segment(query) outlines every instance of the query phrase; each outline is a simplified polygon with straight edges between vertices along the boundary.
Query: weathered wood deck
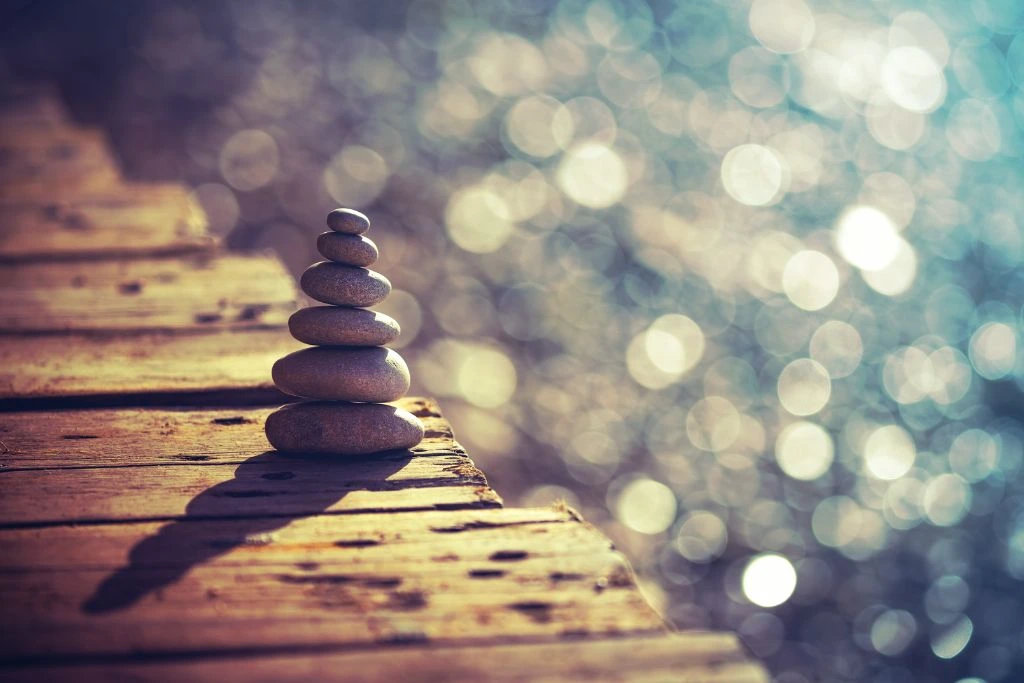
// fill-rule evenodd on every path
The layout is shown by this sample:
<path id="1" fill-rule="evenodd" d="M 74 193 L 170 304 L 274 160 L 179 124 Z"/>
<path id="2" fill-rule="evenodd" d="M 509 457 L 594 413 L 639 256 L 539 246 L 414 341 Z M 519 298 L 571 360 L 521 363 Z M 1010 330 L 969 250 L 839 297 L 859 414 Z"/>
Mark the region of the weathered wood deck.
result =
<path id="1" fill-rule="evenodd" d="M 567 508 L 508 509 L 486 482 L 431 399 L 407 398 L 401 404 L 425 420 L 428 439 L 411 451 L 347 460 L 287 457 L 268 449 L 261 425 L 281 396 L 270 382 L 270 364 L 297 346 L 284 325 L 297 297 L 293 282 L 273 257 L 221 254 L 203 229 L 202 215 L 179 187 L 137 185 L 122 180 L 100 135 L 72 127 L 56 102 L 37 90 L 0 96 L 0 606 L 0 679 L 61 681 L 522 680 L 768 681 L 763 669 L 747 660 L 733 635 L 670 632 L 640 594 L 628 564 L 603 535 Z"/>

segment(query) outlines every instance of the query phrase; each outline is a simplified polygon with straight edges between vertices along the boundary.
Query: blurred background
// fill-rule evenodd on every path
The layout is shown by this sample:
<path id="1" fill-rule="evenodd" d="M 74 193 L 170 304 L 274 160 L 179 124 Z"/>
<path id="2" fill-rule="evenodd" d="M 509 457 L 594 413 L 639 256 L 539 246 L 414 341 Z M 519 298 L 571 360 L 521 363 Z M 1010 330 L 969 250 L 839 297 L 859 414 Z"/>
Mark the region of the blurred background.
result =
<path id="1" fill-rule="evenodd" d="M 509 503 L 534 506 L 564 499 L 610 535 L 634 563 L 653 602 L 679 627 L 735 629 L 780 682 L 843 681 L 992 683 L 1024 680 L 1024 517 L 1021 319 L 1024 284 L 1024 4 L 1017 0 L 703 0 L 681 1 L 548 0 L 373 2 L 141 0 L 16 1 L 0 9 L 0 78 L 58 83 L 77 119 L 106 129 L 129 177 L 189 183 L 217 233 L 234 249 L 275 249 L 296 274 L 318 258 L 314 245 L 327 211 L 340 204 L 367 212 L 394 292 L 381 308 L 399 320 L 416 392 L 438 396 L 459 437 Z"/>

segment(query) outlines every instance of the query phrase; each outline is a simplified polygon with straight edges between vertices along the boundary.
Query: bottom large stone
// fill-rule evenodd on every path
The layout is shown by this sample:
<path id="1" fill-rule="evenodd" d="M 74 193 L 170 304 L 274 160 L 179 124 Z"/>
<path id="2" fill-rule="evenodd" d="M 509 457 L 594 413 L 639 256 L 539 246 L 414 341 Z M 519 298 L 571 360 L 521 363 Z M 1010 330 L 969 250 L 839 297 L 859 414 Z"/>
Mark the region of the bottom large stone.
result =
<path id="1" fill-rule="evenodd" d="M 265 427 L 266 435 L 271 444 L 280 451 L 295 453 L 350 455 L 361 455 L 384 451 L 410 448 L 422 441 L 424 429 L 420 420 L 410 413 L 397 407 L 381 404 L 363 404 L 328 402 L 301 402 L 284 406 L 267 417 Z"/>

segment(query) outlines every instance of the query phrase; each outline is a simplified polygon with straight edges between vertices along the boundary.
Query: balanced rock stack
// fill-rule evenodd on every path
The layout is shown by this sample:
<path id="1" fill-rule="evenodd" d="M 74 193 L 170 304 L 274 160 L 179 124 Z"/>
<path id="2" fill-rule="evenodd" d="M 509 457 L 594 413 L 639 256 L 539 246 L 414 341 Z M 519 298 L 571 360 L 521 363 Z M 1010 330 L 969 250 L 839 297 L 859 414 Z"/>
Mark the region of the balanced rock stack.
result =
<path id="1" fill-rule="evenodd" d="M 309 267 L 301 277 L 300 286 L 307 295 L 328 305 L 307 307 L 296 312 L 289 320 L 290 332 L 295 339 L 314 346 L 291 353 L 275 362 L 272 373 L 275 384 L 282 392 L 309 400 L 286 405 L 269 416 L 264 427 L 269 441 L 279 451 L 345 455 L 357 455 L 412 447 L 422 440 L 424 432 L 421 422 L 409 412 L 383 403 L 401 398 L 410 388 L 410 375 L 406 363 L 398 353 L 382 346 L 399 338 L 399 324 L 387 315 L 366 308 L 380 303 L 391 293 L 391 284 L 384 276 L 366 268 L 378 259 L 377 245 L 363 235 L 370 227 L 369 219 L 360 212 L 337 208 L 326 217 L 329 230 L 318 237 L 317 248 L 326 259 Z"/>

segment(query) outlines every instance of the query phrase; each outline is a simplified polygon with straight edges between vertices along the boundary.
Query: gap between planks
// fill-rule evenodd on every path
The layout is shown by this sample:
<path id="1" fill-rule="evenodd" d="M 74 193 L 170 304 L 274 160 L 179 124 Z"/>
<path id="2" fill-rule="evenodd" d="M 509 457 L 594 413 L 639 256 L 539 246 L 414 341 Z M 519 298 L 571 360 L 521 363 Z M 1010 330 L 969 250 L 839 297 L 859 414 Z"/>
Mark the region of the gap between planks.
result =
<path id="1" fill-rule="evenodd" d="M 177 680 L 218 683 L 237 680 L 255 683 L 300 680 L 360 681 L 372 676 L 381 680 L 472 681 L 488 680 L 511 681 L 672 681 L 679 683 L 769 683 L 770 677 L 756 665 L 745 663 L 742 647 L 734 636 L 718 633 L 688 632 L 676 634 L 593 639 L 584 641 L 556 642 L 523 639 L 516 643 L 454 643 L 441 646 L 389 646 L 348 651 L 327 651 L 317 650 L 257 653 L 249 657 L 230 656 L 188 660 L 159 660 L 100 663 L 64 667 L 51 665 L 36 669 L 21 668 L 8 671 L 14 681 L 48 680 L 63 681 L 130 679 L 134 681 Z"/>

